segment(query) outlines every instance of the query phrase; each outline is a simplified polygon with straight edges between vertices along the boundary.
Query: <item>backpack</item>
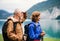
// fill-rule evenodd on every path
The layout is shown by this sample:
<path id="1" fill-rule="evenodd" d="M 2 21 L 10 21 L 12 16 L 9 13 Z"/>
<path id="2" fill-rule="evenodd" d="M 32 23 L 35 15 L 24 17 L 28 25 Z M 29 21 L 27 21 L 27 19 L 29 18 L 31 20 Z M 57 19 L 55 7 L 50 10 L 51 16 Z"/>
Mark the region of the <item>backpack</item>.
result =
<path id="1" fill-rule="evenodd" d="M 8 24 L 8 21 L 12 19 L 8 19 L 3 25 L 2 30 L 2 32 L 6 33 L 7 28 Z"/>
<path id="2" fill-rule="evenodd" d="M 3 25 L 2 29 L 2 33 L 4 41 L 10 41 L 12 39 L 9 39 L 7 35 L 7 31 L 8 21 L 12 20 L 13 19 L 8 19 Z M 15 31 L 16 24 L 13 25 Z"/>
<path id="3" fill-rule="evenodd" d="M 30 24 L 33 24 L 31 23 L 30 23 L 24 26 L 25 31 L 23 32 L 26 34 L 27 40 L 25 41 L 32 41 L 34 40 L 29 38 L 29 33 L 28 35 L 29 31 L 29 28 L 28 28 Z M 34 31 L 36 27 L 36 25 L 33 25 L 35 26 Z"/>

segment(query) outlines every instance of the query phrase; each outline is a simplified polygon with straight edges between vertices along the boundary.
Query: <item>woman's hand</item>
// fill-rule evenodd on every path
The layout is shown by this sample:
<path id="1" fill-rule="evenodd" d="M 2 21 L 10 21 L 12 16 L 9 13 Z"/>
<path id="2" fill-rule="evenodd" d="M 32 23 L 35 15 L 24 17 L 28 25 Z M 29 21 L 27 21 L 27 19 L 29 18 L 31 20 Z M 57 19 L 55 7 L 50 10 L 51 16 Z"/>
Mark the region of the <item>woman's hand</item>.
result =
<path id="1" fill-rule="evenodd" d="M 41 34 L 41 36 L 44 36 L 45 34 L 44 30 Z"/>

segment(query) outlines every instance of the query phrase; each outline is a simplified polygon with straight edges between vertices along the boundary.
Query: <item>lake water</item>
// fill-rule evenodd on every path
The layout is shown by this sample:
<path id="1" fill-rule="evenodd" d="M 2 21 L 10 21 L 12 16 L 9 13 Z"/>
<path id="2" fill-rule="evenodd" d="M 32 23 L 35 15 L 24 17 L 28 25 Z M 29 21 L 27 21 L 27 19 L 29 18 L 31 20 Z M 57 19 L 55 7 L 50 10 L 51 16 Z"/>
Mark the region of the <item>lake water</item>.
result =
<path id="1" fill-rule="evenodd" d="M 49 37 L 60 38 L 60 20 L 50 20 L 46 19 L 48 20 L 40 20 L 40 23 L 41 27 L 45 32 L 46 33 L 45 37 Z M 4 21 L 0 20 L 0 35 L 2 32 L 2 27 L 5 21 L 4 19 Z M 23 25 L 25 25 L 31 22 L 32 21 L 28 20 L 24 22 Z"/>

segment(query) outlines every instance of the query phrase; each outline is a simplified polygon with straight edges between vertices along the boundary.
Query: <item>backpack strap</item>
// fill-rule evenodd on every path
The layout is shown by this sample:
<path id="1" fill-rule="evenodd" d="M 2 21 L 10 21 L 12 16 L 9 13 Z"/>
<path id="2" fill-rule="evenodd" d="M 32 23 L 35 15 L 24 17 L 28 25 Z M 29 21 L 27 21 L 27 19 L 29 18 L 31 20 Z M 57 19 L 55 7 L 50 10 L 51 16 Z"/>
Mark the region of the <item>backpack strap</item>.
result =
<path id="1" fill-rule="evenodd" d="M 29 25 L 33 23 L 31 23 L 28 24 L 24 26 L 25 31 L 23 32 L 26 34 L 28 34 L 29 30 L 28 29 Z M 36 26 L 37 25 L 33 24 L 34 26 L 34 32 L 36 30 Z"/>
<path id="2" fill-rule="evenodd" d="M 34 32 L 36 29 L 36 25 L 32 23 L 30 23 L 27 25 L 33 24 L 34 26 L 34 30 L 33 28 Z M 26 41 L 30 40 L 28 41 L 35 41 L 29 37 L 29 34 L 28 36 L 28 40 Z"/>
<path id="3" fill-rule="evenodd" d="M 15 31 L 16 25 L 18 23 L 13 22 L 13 20 L 12 19 L 8 19 L 7 22 L 11 20 L 13 23 L 13 31 Z"/>
<path id="4" fill-rule="evenodd" d="M 13 20 L 12 19 L 8 19 L 7 22 L 11 20 L 12 22 Z"/>
<path id="5" fill-rule="evenodd" d="M 33 24 L 34 26 L 34 32 L 36 29 L 36 25 L 32 23 L 30 23 L 27 25 Z"/>

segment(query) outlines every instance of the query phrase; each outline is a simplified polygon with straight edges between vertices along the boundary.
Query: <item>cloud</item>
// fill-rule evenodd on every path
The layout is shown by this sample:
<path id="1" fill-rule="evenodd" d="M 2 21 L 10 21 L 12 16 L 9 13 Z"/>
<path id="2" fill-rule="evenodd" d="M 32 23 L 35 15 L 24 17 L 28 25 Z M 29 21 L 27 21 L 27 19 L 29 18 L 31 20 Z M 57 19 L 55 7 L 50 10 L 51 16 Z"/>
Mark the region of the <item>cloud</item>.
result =
<path id="1" fill-rule="evenodd" d="M 32 6 L 37 3 L 42 2 L 47 0 L 0 0 L 0 9 L 4 9 L 10 12 L 12 12 L 17 8 L 21 9 L 22 11 L 26 11 Z"/>

